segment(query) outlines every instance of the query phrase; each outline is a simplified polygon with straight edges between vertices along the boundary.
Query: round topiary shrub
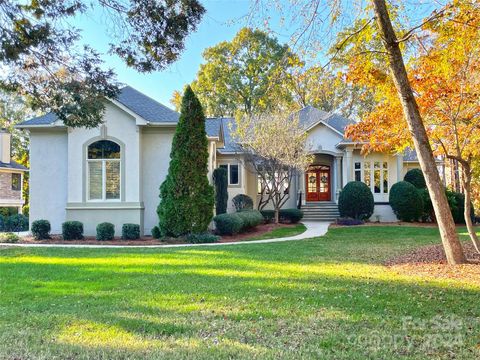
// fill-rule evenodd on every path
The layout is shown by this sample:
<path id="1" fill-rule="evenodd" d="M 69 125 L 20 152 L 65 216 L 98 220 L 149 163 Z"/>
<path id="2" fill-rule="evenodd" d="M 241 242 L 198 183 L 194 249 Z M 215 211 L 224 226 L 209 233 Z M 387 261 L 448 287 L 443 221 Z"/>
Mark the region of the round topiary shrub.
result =
<path id="1" fill-rule="evenodd" d="M 244 225 L 242 218 L 236 213 L 231 214 L 225 213 L 226 214 L 221 214 L 214 217 L 213 220 L 215 224 L 217 231 L 220 235 L 234 235 L 239 233 L 243 229 Z"/>
<path id="2" fill-rule="evenodd" d="M 367 220 L 372 216 L 374 209 L 374 200 L 373 195 L 369 187 L 365 183 L 358 181 L 353 181 L 348 183 L 347 183 L 340 193 L 338 206 L 339 208 L 340 215 L 343 219 L 347 217 L 360 220 Z"/>
<path id="3" fill-rule="evenodd" d="M 123 224 L 122 229 L 122 239 L 127 240 L 135 240 L 140 238 L 140 226 L 139 224 L 135 224 L 127 223 L 128 224 Z"/>
<path id="4" fill-rule="evenodd" d="M 409 182 L 405 181 L 401 181 L 393 185 L 390 191 L 389 200 L 391 206 L 398 219 L 400 220 L 409 222 L 416 221 L 422 216 L 424 209 L 423 197 L 417 188 Z"/>
<path id="5" fill-rule="evenodd" d="M 151 231 L 151 234 L 154 239 L 160 239 L 162 236 L 160 229 L 158 226 L 154 226 Z"/>
<path id="6" fill-rule="evenodd" d="M 114 224 L 108 222 L 105 222 L 98 224 L 96 228 L 96 239 L 100 241 L 112 240 L 114 239 L 115 229 Z"/>
<path id="7" fill-rule="evenodd" d="M 51 226 L 49 221 L 47 220 L 37 220 L 32 222 L 31 230 L 32 234 L 36 240 L 40 240 L 49 239 L 50 237 Z"/>
<path id="8" fill-rule="evenodd" d="M 233 196 L 232 202 L 237 212 L 245 210 L 252 210 L 253 208 L 253 200 L 247 195 L 243 194 L 239 194 L 234 197 Z"/>
<path id="9" fill-rule="evenodd" d="M 83 239 L 83 223 L 78 221 L 67 221 L 62 224 L 62 236 L 64 240 L 79 240 Z"/>
<path id="10" fill-rule="evenodd" d="M 410 170 L 406 173 L 404 177 L 404 181 L 406 181 L 410 183 L 419 189 L 423 189 L 426 188 L 426 184 L 425 180 L 424 175 L 421 169 L 416 168 Z"/>

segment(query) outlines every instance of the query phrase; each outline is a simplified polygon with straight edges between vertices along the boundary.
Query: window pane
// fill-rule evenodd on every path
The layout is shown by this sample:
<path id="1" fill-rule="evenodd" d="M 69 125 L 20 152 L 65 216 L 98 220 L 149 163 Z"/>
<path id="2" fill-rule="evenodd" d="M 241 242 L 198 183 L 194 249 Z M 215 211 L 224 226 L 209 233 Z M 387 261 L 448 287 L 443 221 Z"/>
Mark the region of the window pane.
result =
<path id="1" fill-rule="evenodd" d="M 374 167 L 375 169 L 379 169 L 380 167 L 380 162 L 374 162 Z"/>
<path id="2" fill-rule="evenodd" d="M 88 147 L 88 159 L 120 159 L 120 146 L 112 141 L 104 140 L 95 142 Z"/>
<path id="3" fill-rule="evenodd" d="M 355 162 L 355 169 L 361 169 L 361 163 L 359 162 Z"/>
<path id="4" fill-rule="evenodd" d="M 230 184 L 238 184 L 239 182 L 239 170 L 238 165 L 230 165 Z"/>
<path id="5" fill-rule="evenodd" d="M 89 171 L 89 199 L 94 200 L 102 200 L 102 162 L 98 161 L 93 161 L 88 163 Z"/>
<path id="6" fill-rule="evenodd" d="M 388 169 L 388 162 L 383 162 L 383 167 L 384 169 Z"/>
<path id="7" fill-rule="evenodd" d="M 308 173 L 307 178 L 308 179 L 307 190 L 308 192 L 313 193 L 317 192 L 317 173 L 315 172 L 311 172 L 313 173 Z"/>
<path id="8" fill-rule="evenodd" d="M 364 173 L 364 181 L 366 185 L 370 187 L 371 183 L 371 175 L 370 170 L 365 170 Z"/>
<path id="9" fill-rule="evenodd" d="M 384 193 L 388 193 L 388 170 L 384 170 L 383 173 L 383 191 Z"/>
<path id="10" fill-rule="evenodd" d="M 381 185 L 380 176 L 380 170 L 374 170 L 374 193 L 380 193 L 380 183 Z"/>
<path id="11" fill-rule="evenodd" d="M 106 161 L 106 199 L 120 199 L 120 161 Z"/>
<path id="12" fill-rule="evenodd" d="M 355 181 L 361 181 L 361 171 L 355 171 Z"/>
<path id="13" fill-rule="evenodd" d="M 18 174 L 14 173 L 13 175 L 12 173 L 12 180 L 11 189 L 14 191 L 20 191 L 21 189 L 21 174 Z"/>

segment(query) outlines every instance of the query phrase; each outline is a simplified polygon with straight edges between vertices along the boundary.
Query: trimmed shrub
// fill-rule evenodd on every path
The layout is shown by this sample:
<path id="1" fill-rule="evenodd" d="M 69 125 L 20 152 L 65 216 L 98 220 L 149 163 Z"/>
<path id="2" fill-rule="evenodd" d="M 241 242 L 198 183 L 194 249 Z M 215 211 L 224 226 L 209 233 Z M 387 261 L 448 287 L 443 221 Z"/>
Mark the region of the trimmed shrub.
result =
<path id="1" fill-rule="evenodd" d="M 5 220 L 6 220 L 4 216 L 0 214 L 0 232 L 3 232 L 5 228 Z"/>
<path id="2" fill-rule="evenodd" d="M 105 222 L 98 224 L 96 228 L 96 239 L 100 241 L 112 240 L 114 239 L 115 229 L 114 224 L 108 222 Z"/>
<path id="3" fill-rule="evenodd" d="M 237 194 L 232 200 L 232 202 L 237 212 L 247 210 L 252 210 L 253 208 L 253 201 L 248 195 L 242 194 Z"/>
<path id="4" fill-rule="evenodd" d="M 11 232 L 29 231 L 28 230 L 29 226 L 29 222 L 28 217 L 22 214 L 16 214 L 10 216 L 5 219 L 4 226 L 4 231 Z"/>
<path id="5" fill-rule="evenodd" d="M 367 220 L 372 216 L 374 209 L 374 200 L 373 195 L 369 187 L 365 183 L 358 181 L 354 181 L 347 183 L 340 193 L 338 206 L 341 217 L 345 218 L 347 217 L 360 220 Z"/>
<path id="6" fill-rule="evenodd" d="M 16 243 L 20 240 L 19 236 L 13 233 L 0 233 L 0 243 Z"/>
<path id="7" fill-rule="evenodd" d="M 83 223 L 78 221 L 67 221 L 62 224 L 62 236 L 64 240 L 79 240 L 83 239 Z"/>
<path id="8" fill-rule="evenodd" d="M 37 220 L 32 222 L 31 230 L 32 234 L 36 240 L 40 240 L 49 239 L 50 237 L 51 226 L 49 221 L 47 220 Z"/>
<path id="9" fill-rule="evenodd" d="M 154 226 L 151 231 L 151 233 L 152 237 L 156 239 L 160 239 L 162 237 L 160 229 L 158 226 Z"/>
<path id="10" fill-rule="evenodd" d="M 389 200 L 391 206 L 398 219 L 407 222 L 417 221 L 422 215 L 424 211 L 424 205 L 422 196 L 419 190 L 409 182 L 405 181 L 401 181 L 393 185 L 390 191 Z"/>
<path id="11" fill-rule="evenodd" d="M 122 229 L 122 239 L 127 240 L 135 240 L 140 238 L 140 226 L 137 224 L 126 223 L 128 224 L 123 224 Z"/>
<path id="12" fill-rule="evenodd" d="M 244 231 L 255 227 L 264 222 L 264 219 L 261 213 L 257 210 L 245 210 L 243 211 L 235 213 L 240 217 L 243 222 L 243 225 L 241 231 Z"/>
<path id="13" fill-rule="evenodd" d="M 410 183 L 416 187 L 418 189 L 422 189 L 426 188 L 426 182 L 424 176 L 424 175 L 421 169 L 416 168 L 410 170 L 406 173 L 404 177 L 404 181 L 406 181 Z"/>
<path id="14" fill-rule="evenodd" d="M 214 243 L 218 241 L 220 237 L 213 234 L 208 233 L 204 233 L 202 234 L 190 234 L 186 237 L 187 242 L 195 244 L 208 243 Z"/>
<path id="15" fill-rule="evenodd" d="M 339 225 L 350 226 L 363 225 L 364 223 L 364 221 L 358 219 L 348 218 L 338 218 L 336 223 Z"/>
<path id="16" fill-rule="evenodd" d="M 163 235 L 176 237 L 193 233 L 202 233 L 206 231 L 213 217 L 214 197 L 214 189 L 210 184 L 207 176 L 208 170 L 207 166 L 208 160 L 208 142 L 205 127 L 205 118 L 202 106 L 190 86 L 187 86 L 182 99 L 181 112 L 172 143 L 168 173 L 160 188 L 160 203 L 157 209 L 159 220 L 159 227 Z"/>
<path id="17" fill-rule="evenodd" d="M 302 211 L 298 209 L 280 209 L 279 215 L 279 219 L 280 223 L 298 223 L 303 217 L 303 211 Z M 274 210 L 262 210 L 261 213 L 266 223 L 270 223 L 274 221 L 275 214 Z"/>
<path id="18" fill-rule="evenodd" d="M 243 221 L 241 217 L 237 213 L 229 214 L 224 214 L 218 215 L 213 218 L 217 231 L 221 235 L 231 235 L 238 234 L 243 228 Z"/>
<path id="19" fill-rule="evenodd" d="M 222 168 L 218 168 L 213 171 L 213 179 L 215 190 L 215 199 L 216 215 L 226 213 L 227 209 L 228 199 L 228 174 L 226 169 Z"/>
<path id="20" fill-rule="evenodd" d="M 452 215 L 456 224 L 466 224 L 464 215 L 465 207 L 465 198 L 464 194 L 456 192 L 452 192 L 454 200 L 453 204 L 451 204 L 451 209 Z M 473 223 L 475 219 L 475 211 L 473 203 L 470 204 L 471 208 L 471 219 Z"/>

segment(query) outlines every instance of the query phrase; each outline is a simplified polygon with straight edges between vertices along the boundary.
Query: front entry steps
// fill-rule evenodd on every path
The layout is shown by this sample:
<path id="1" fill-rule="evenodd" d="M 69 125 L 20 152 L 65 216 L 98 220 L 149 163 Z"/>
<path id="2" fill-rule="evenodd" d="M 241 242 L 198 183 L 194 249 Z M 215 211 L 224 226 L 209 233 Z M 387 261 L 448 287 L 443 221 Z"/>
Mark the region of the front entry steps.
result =
<path id="1" fill-rule="evenodd" d="M 317 202 L 306 202 L 301 208 L 304 214 L 303 220 L 310 221 L 328 221 L 332 222 L 340 217 L 338 206 L 335 202 L 331 201 L 321 201 Z"/>

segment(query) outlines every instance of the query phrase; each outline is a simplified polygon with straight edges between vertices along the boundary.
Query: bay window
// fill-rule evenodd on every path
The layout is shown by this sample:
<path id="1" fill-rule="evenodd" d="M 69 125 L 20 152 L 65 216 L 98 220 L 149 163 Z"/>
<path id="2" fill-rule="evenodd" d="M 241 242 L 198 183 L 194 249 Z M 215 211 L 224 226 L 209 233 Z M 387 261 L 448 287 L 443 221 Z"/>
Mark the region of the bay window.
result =
<path id="1" fill-rule="evenodd" d="M 377 194 L 387 194 L 389 191 L 389 183 L 388 178 L 389 174 L 388 163 L 387 161 L 365 161 L 361 162 L 354 162 L 354 175 L 355 181 L 363 181 L 371 189 L 372 193 Z"/>

